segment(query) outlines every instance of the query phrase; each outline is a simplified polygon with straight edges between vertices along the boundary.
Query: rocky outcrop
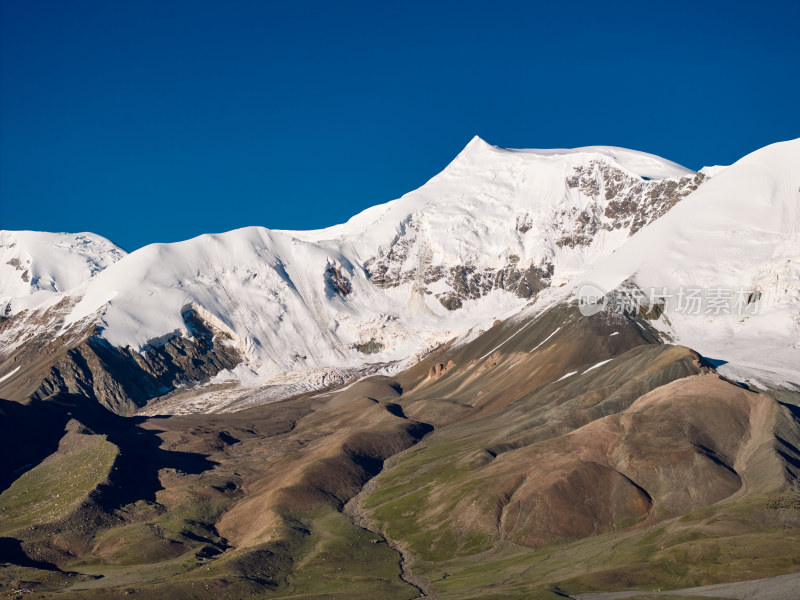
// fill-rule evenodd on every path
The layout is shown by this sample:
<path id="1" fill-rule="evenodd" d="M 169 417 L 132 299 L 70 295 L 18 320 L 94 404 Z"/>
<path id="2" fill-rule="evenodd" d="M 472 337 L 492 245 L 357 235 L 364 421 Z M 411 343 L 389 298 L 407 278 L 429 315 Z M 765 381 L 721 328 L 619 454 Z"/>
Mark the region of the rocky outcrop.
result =
<path id="1" fill-rule="evenodd" d="M 26 283 L 30 283 L 30 278 L 29 271 L 27 267 L 22 265 L 21 261 L 17 257 L 13 257 L 5 263 L 13 267 L 17 270 L 22 272 L 20 278 Z"/>
<path id="2" fill-rule="evenodd" d="M 527 247 L 528 236 L 535 236 L 539 244 L 543 237 L 548 248 L 539 256 L 523 260 L 511 246 L 501 257 L 488 257 L 504 264 L 500 267 L 479 266 L 477 258 L 462 257 L 453 259 L 440 254 L 436 240 L 430 238 L 429 225 L 423 213 L 411 215 L 399 227 L 397 236 L 385 250 L 364 264 L 372 284 L 382 288 L 390 288 L 413 283 L 416 289 L 433 296 L 448 310 L 457 310 L 463 307 L 465 301 L 478 299 L 495 290 L 504 290 L 524 299 L 530 298 L 549 285 L 554 272 L 553 256 L 576 249 L 590 248 L 602 233 L 620 230 L 625 231 L 629 236 L 660 217 L 705 181 L 705 174 L 699 173 L 680 178 L 656 180 L 642 179 L 617 166 L 602 160 L 592 160 L 585 164 L 574 166 L 564 181 L 564 195 L 561 202 L 553 204 L 550 214 L 536 214 L 529 212 L 508 216 L 508 240 L 517 242 L 521 248 Z M 609 253 L 616 248 L 608 247 L 601 251 Z"/>
<path id="3" fill-rule="evenodd" d="M 384 349 L 385 345 L 381 342 L 375 339 L 376 338 L 372 338 L 368 341 L 355 344 L 355 349 L 362 353 L 367 354 L 375 354 L 380 352 Z"/>
<path id="4" fill-rule="evenodd" d="M 429 378 L 439 377 L 449 370 L 455 367 L 455 363 L 451 359 L 446 363 L 437 363 L 432 366 L 429 370 L 428 375 Z"/>
<path id="5" fill-rule="evenodd" d="M 678 202 L 701 185 L 706 179 L 705 174 L 699 173 L 678 179 L 644 180 L 629 174 L 602 161 L 592 161 L 586 165 L 574 167 L 574 174 L 566 180 L 567 187 L 593 200 L 588 207 L 581 209 L 562 210 L 557 216 L 563 226 L 563 234 L 555 243 L 560 247 L 589 246 L 599 232 L 626 229 L 631 235 L 663 215 Z"/>
<path id="6" fill-rule="evenodd" d="M 418 226 L 412 221 L 408 226 L 406 235 L 396 240 L 384 258 L 368 260 L 365 266 L 371 282 L 381 288 L 395 287 L 407 283 L 413 283 L 426 294 L 432 294 L 448 310 L 459 310 L 466 300 L 476 300 L 494 290 L 504 290 L 524 299 L 530 298 L 549 285 L 549 280 L 553 273 L 553 265 L 546 262 L 540 265 L 521 266 L 517 255 L 510 255 L 505 266 L 501 268 L 480 267 L 470 264 L 462 264 L 451 266 L 430 264 L 429 252 L 420 252 L 420 247 L 427 243 L 416 234 Z M 409 263 L 415 262 L 414 266 L 408 267 Z M 444 288 L 445 292 L 434 291 Z"/>
<path id="7" fill-rule="evenodd" d="M 57 393 L 75 394 L 94 399 L 113 412 L 124 415 L 132 414 L 153 398 L 166 394 L 179 387 L 203 382 L 223 370 L 235 367 L 242 360 L 239 351 L 224 343 L 227 336 L 202 320 L 194 310 L 188 309 L 183 317 L 191 337 L 176 335 L 159 345 L 155 345 L 138 352 L 131 348 L 120 348 L 112 346 L 95 331 L 83 341 L 68 350 L 49 366 L 35 391 L 29 396 L 33 399 L 43 399 Z"/>
<path id="8" fill-rule="evenodd" d="M 349 295 L 352 291 L 352 285 L 346 274 L 341 268 L 334 264 L 329 264 L 325 272 L 325 279 L 329 290 L 333 293 L 343 298 Z"/>
<path id="9" fill-rule="evenodd" d="M 502 269 L 479 269 L 473 266 L 465 266 L 451 267 L 443 278 L 452 291 L 435 295 L 439 302 L 449 310 L 456 310 L 462 307 L 464 300 L 475 300 L 496 289 L 504 290 L 513 293 L 520 298 L 528 299 L 549 285 L 549 280 L 553 273 L 553 267 L 550 263 L 542 267 L 532 265 L 524 269 L 510 264 Z"/>

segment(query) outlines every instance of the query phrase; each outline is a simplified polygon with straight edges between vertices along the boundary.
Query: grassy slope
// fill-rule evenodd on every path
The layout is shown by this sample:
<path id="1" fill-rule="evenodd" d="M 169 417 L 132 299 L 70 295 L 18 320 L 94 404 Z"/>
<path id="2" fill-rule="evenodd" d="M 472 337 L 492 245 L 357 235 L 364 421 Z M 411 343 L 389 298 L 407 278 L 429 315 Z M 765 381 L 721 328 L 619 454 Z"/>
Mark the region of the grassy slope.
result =
<path id="1" fill-rule="evenodd" d="M 67 590 L 51 596 L 60 599 L 101 599 L 126 596 L 128 592 L 135 592 L 135 597 L 151 600 L 163 599 L 216 598 L 230 600 L 250 598 L 280 599 L 284 598 L 345 599 L 364 599 L 409 600 L 418 596 L 417 590 L 401 581 L 398 555 L 386 546 L 385 542 L 369 532 L 354 526 L 347 516 L 332 509 L 323 509 L 312 515 L 304 514 L 302 525 L 295 520 L 298 529 L 285 531 L 280 543 L 257 546 L 243 551 L 228 553 L 219 559 L 199 564 L 189 555 L 166 561 L 122 567 L 105 565 L 86 571 L 105 575 L 102 579 L 77 583 Z"/>
<path id="2" fill-rule="evenodd" d="M 76 576 L 20 567 L 1 571 L 50 598 L 100 599 L 122 597 L 157 599 L 319 598 L 412 599 L 419 591 L 400 579 L 399 555 L 379 536 L 355 526 L 340 507 L 388 457 L 409 447 L 423 432 L 407 417 L 435 424 L 438 429 L 394 459 L 363 504 L 383 531 L 403 545 L 415 559 L 413 570 L 427 577 L 441 598 L 560 598 L 562 593 L 605 589 L 682 587 L 779 574 L 800 569 L 800 511 L 793 495 L 750 494 L 654 523 L 622 523 L 602 535 L 535 548 L 515 544 L 497 526 L 497 504 L 508 500 L 480 476 L 482 466 L 507 462 L 515 451 L 624 409 L 639 396 L 674 379 L 699 372 L 696 357 L 685 349 L 646 345 L 646 324 L 586 321 L 559 308 L 514 337 L 516 326 L 504 324 L 478 339 L 474 346 L 445 350 L 393 381 L 376 378 L 323 398 L 270 405 L 239 414 L 147 420 L 140 428 L 159 435 L 131 468 L 153 468 L 158 480 L 153 496 L 113 508 L 114 522 L 87 532 L 78 528 L 58 534 L 82 537 L 84 548 L 58 565 Z M 34 520 L 65 517 L 75 501 L 61 495 L 58 508 L 17 508 L 14 527 Z M 32 471 L 52 490 L 74 484 L 75 465 L 55 469 L 47 461 Z M 88 491 L 101 480 L 97 451 L 73 457 Z M 427 377 L 433 362 L 454 363 L 442 377 Z M 130 451 L 141 448 L 139 424 L 130 433 Z M 6 492 L 18 499 L 25 475 Z M 614 361 L 584 374 L 587 367 L 612 356 Z M 109 443 L 101 436 L 92 436 L 100 451 Z M 557 327 L 551 346 L 540 344 Z M 84 448 L 58 454 L 61 461 Z M 564 373 L 576 370 L 582 373 L 560 380 Z"/>
<path id="3" fill-rule="evenodd" d="M 640 525 L 581 540 L 532 549 L 506 541 L 499 534 L 489 535 L 475 528 L 464 527 L 461 513 L 452 509 L 461 498 L 448 495 L 442 518 L 434 522 L 425 513 L 430 503 L 441 507 L 441 498 L 435 495 L 443 488 L 456 489 L 489 514 L 493 504 L 473 486 L 476 476 L 461 458 L 474 453 L 474 448 L 432 436 L 402 455 L 392 468 L 379 476 L 375 492 L 366 498 L 363 506 L 370 511 L 378 527 L 393 539 L 404 541 L 415 559 L 414 570 L 428 578 L 441 599 L 498 598 L 556 598 L 555 590 L 571 593 L 605 590 L 644 589 L 675 589 L 731 581 L 767 577 L 800 570 L 800 504 L 792 491 L 778 494 L 757 493 L 716 503 L 680 517 L 667 519 L 653 525 Z"/>
<path id="4" fill-rule="evenodd" d="M 480 419 L 476 411 L 460 423 L 446 424 L 393 462 L 392 467 L 379 476 L 374 490 L 361 505 L 370 512 L 377 528 L 404 545 L 415 560 L 414 571 L 427 577 L 441 598 L 556 598 L 560 592 L 575 593 L 598 590 L 681 588 L 735 580 L 760 578 L 800 570 L 800 503 L 793 493 L 776 494 L 768 485 L 782 486 L 779 480 L 683 516 L 659 514 L 656 523 L 622 523 L 601 535 L 534 548 L 513 544 L 496 525 L 498 509 L 507 502 L 501 481 L 495 478 L 482 482 L 482 467 L 500 451 L 510 459 L 516 450 L 562 433 L 559 422 L 569 423 L 567 430 L 627 408 L 636 398 L 674 379 L 694 374 L 686 350 L 653 346 L 619 353 L 612 362 L 585 375 L 575 375 L 561 383 L 537 388 L 535 379 L 526 383 L 534 390 L 526 394 L 523 387 L 511 388 L 508 375 L 494 378 L 493 386 L 483 390 L 458 366 L 439 381 L 427 382 L 421 391 L 411 388 L 404 398 L 404 409 L 414 414 L 415 404 L 429 411 L 432 398 L 440 394 L 450 402 L 458 397 L 475 407 L 499 385 L 517 393 L 519 399 Z M 512 367 L 527 373 L 547 372 L 552 382 L 559 372 L 547 369 L 548 356 L 526 348 L 523 335 L 513 341 L 527 353 Z M 591 347 L 605 331 L 600 328 L 574 337 Z M 562 364 L 580 360 L 579 352 L 562 350 L 556 361 Z M 466 356 L 459 362 L 477 370 L 482 366 Z M 563 327 L 569 327 L 569 316 L 556 315 Z M 513 352 L 497 361 L 502 366 Z M 520 460 L 531 460 L 531 455 L 520 454 Z M 484 381 L 492 376 L 484 371 Z"/>
<path id="5" fill-rule="evenodd" d="M 605 590 L 680 588 L 744 579 L 753 579 L 797 571 L 800 567 L 800 541 L 797 515 L 767 514 L 766 503 L 764 499 L 721 509 L 712 519 L 698 521 L 666 521 L 654 527 L 611 533 L 571 543 L 537 549 L 501 544 L 486 552 L 442 561 L 418 561 L 414 566 L 426 574 L 441 598 L 514 598 L 551 597 L 549 590 L 554 587 L 569 593 Z M 757 518 L 742 519 L 739 510 Z"/>
<path id="6" fill-rule="evenodd" d="M 70 443 L 74 448 L 60 450 L 38 465 L 25 473 L 0 495 L 0 535 L 8 535 L 20 529 L 56 521 L 66 516 L 80 505 L 97 486 L 107 480 L 111 468 L 119 450 L 102 435 L 70 434 Z"/>
<path id="7" fill-rule="evenodd" d="M 10 588 L 4 578 L 53 598 L 112 598 L 134 592 L 138 598 L 281 598 L 286 596 L 314 598 L 382 598 L 404 600 L 419 596 L 417 590 L 400 579 L 399 555 L 378 536 L 353 525 L 351 518 L 340 512 L 342 503 L 358 490 L 383 459 L 411 445 L 426 429 L 392 412 L 388 401 L 399 393 L 387 383 L 370 383 L 362 391 L 326 402 L 290 404 L 267 407 L 242 415 L 148 420 L 141 426 L 130 420 L 113 421 L 115 439 L 144 454 L 126 463 L 132 474 L 149 469 L 158 473 L 152 497 L 117 506 L 109 501 L 132 489 L 125 471 L 115 475 L 94 500 L 93 510 L 103 509 L 99 522 L 57 514 L 62 521 L 43 530 L 27 530 L 17 533 L 29 557 L 39 550 L 48 552 L 50 542 L 68 541 L 72 554 L 52 554 L 63 572 L 0 565 L 0 593 Z M 48 461 L 34 471 L 49 474 L 53 489 L 74 484 L 74 473 L 94 470 L 96 455 L 70 454 L 77 463 L 52 470 Z M 159 432 L 157 444 L 145 431 Z M 23 478 L 9 492 L 14 498 Z"/>

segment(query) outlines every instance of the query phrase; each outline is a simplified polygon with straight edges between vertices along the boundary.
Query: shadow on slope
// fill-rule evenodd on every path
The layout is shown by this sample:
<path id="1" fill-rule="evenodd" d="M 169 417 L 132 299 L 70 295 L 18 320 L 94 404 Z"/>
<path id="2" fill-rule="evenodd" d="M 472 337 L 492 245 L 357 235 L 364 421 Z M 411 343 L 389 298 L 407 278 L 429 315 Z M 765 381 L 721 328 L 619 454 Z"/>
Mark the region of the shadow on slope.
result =
<path id="1" fill-rule="evenodd" d="M 157 501 L 157 494 L 163 487 L 158 473 L 166 468 L 186 474 L 200 474 L 213 468 L 216 464 L 205 454 L 162 449 L 161 430 L 141 427 L 147 419 L 121 417 L 110 412 L 88 398 L 72 395 L 60 394 L 43 401 L 34 401 L 26 406 L 3 400 L 3 445 L 8 448 L 20 447 L 22 456 L 12 452 L 19 462 L 26 462 L 23 469 L 8 467 L 2 471 L 7 488 L 22 475 L 48 459 L 48 464 L 57 456 L 68 425 L 95 439 L 105 439 L 114 450 L 105 472 L 97 474 L 77 506 L 65 505 L 54 512 L 47 522 L 37 522 L 31 527 L 21 527 L 31 518 L 19 513 L 24 507 L 15 509 L 16 520 L 21 528 L 12 532 L 3 547 L 7 552 L 2 560 L 21 566 L 37 564 L 62 564 L 90 551 L 92 539 L 103 530 L 123 524 L 128 518 L 120 509 L 134 505 L 141 507 L 150 506 L 157 512 L 162 510 Z M 48 472 L 47 479 L 58 478 L 62 481 L 50 481 L 47 488 L 74 490 L 78 483 L 71 472 L 52 473 Z M 25 490 L 36 501 L 35 490 Z M 66 499 L 71 494 L 60 493 Z"/>

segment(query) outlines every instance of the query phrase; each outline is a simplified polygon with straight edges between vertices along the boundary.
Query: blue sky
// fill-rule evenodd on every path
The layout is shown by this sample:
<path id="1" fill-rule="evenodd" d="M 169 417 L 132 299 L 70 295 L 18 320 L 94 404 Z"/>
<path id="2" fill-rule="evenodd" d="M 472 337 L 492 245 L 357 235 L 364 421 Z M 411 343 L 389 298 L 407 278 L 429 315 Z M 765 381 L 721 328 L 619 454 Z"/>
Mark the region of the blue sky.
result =
<path id="1" fill-rule="evenodd" d="M 726 164 L 763 145 L 800 136 L 799 3 L 684 2 L 430 2 L 174 1 L 2 0 L 2 107 L 0 121 L 0 228 L 60 231 L 94 231 L 131 250 L 151 242 L 174 241 L 248 225 L 287 229 L 317 228 L 341 222 L 366 207 L 393 199 L 419 186 L 443 168 L 475 134 L 504 147 L 570 147 L 599 144 L 624 146 L 656 153 L 695 169 L 707 164 Z"/>

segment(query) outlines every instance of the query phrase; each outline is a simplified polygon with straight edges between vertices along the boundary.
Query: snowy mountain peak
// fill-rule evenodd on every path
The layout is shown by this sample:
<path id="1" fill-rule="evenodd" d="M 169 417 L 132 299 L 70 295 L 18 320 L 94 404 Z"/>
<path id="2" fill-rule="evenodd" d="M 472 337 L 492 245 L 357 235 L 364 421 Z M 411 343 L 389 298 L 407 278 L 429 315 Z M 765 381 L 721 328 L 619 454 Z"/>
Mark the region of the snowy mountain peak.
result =
<path id="1" fill-rule="evenodd" d="M 105 238 L 92 233 L 80 233 L 76 234 L 27 231 L 0 231 L 0 308 L 6 316 L 36 305 L 51 297 L 58 295 L 83 285 L 97 273 L 126 256 L 126 252 Z"/>
<path id="2" fill-rule="evenodd" d="M 613 146 L 591 146 L 568 149 L 564 148 L 546 149 L 522 149 L 504 148 L 492 145 L 476 134 L 452 163 L 466 162 L 471 163 L 485 161 L 494 155 L 496 160 L 512 160 L 527 156 L 531 162 L 580 164 L 600 160 L 604 160 L 627 171 L 632 174 L 642 178 L 655 180 L 673 178 L 680 178 L 693 175 L 694 171 L 654 154 Z"/>
<path id="3" fill-rule="evenodd" d="M 158 347 L 168 353 L 215 352 L 204 364 L 217 380 L 295 386 L 309 378 L 316 382 L 340 380 L 354 373 L 402 366 L 447 340 L 486 327 L 528 305 L 559 294 L 560 286 L 587 278 L 609 288 L 638 274 L 642 284 L 657 285 L 662 278 L 648 276 L 649 271 L 713 273 L 716 265 L 725 264 L 726 273 L 743 272 L 764 291 L 765 302 L 784 289 L 795 290 L 797 217 L 795 159 L 790 145 L 761 153 L 717 172 L 713 179 L 651 154 L 607 146 L 570 149 L 518 150 L 497 148 L 476 136 L 440 174 L 401 198 L 367 209 L 343 224 L 317 231 L 275 231 L 256 226 L 171 244 L 154 244 L 127 255 L 103 238 L 76 235 L 56 243 L 45 234 L 35 242 L 30 262 L 60 266 L 75 277 L 54 276 L 45 308 L 39 305 L 35 323 L 48 323 L 44 311 L 62 297 L 60 324 L 44 333 L 58 338 L 68 327 L 101 336 L 103 343 L 133 356 L 150 352 L 155 365 L 162 359 Z M 22 272 L 9 262 L 27 266 L 26 257 L 8 254 L 2 294 L 28 297 L 30 301 L 12 300 L 11 315 L 45 297 L 21 288 Z M 0 347 L 14 348 L 25 325 L 20 319 L 0 330 Z M 695 256 L 688 250 L 710 247 L 708 255 Z M 729 264 L 715 254 L 714 246 L 730 258 Z M 594 267 L 616 265 L 588 275 Z M 720 285 L 739 283 L 720 279 Z M 769 195 L 776 185 L 781 194 Z"/>
<path id="4" fill-rule="evenodd" d="M 488 151 L 502 150 L 496 146 L 490 144 L 476 134 L 473 137 L 459 154 L 459 156 L 464 154 L 477 153 Z"/>
<path id="5" fill-rule="evenodd" d="M 552 284 L 563 282 L 621 246 L 631 234 L 654 220 L 703 182 L 692 173 L 677 179 L 645 181 L 601 151 L 516 151 L 497 148 L 476 137 L 441 174 L 399 199 L 370 208 L 342 225 L 311 232 L 279 231 L 250 227 L 173 244 L 155 244 L 139 249 L 76 288 L 67 325 L 94 319 L 109 344 L 138 351 L 161 344 L 172 336 L 192 337 L 192 326 L 185 320 L 189 311 L 226 335 L 226 343 L 236 347 L 245 364 L 236 377 L 252 372 L 265 379 L 291 371 L 352 367 L 401 361 L 473 327 L 492 323 L 497 317 L 514 312 Z M 613 155 L 644 160 L 640 153 Z"/>
<path id="6" fill-rule="evenodd" d="M 767 146 L 726 167 L 662 218 L 634 236 L 610 258 L 598 262 L 596 268 L 584 276 L 607 291 L 631 280 L 644 290 L 656 289 L 667 293 L 664 326 L 670 337 L 708 356 L 728 363 L 720 371 L 731 377 L 764 387 L 789 384 L 800 386 L 800 196 L 800 139 Z M 696 301 L 690 304 L 685 298 L 692 293 Z"/>

